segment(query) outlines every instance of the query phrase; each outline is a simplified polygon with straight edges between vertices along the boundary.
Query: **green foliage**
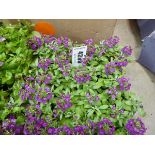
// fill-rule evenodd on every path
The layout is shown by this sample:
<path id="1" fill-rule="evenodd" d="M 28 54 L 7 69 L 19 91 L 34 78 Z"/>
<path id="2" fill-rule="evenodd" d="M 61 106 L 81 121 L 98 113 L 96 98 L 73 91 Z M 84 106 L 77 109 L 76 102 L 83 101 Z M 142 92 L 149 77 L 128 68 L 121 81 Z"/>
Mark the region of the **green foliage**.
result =
<path id="1" fill-rule="evenodd" d="M 23 23 L 19 22 L 18 24 L 14 25 L 4 25 L 0 26 L 0 36 L 2 36 L 6 39 L 4 40 L 6 41 L 0 42 L 0 62 L 3 62 L 3 64 L 4 65 L 0 66 L 0 85 L 2 84 L 6 84 L 10 85 L 13 84 L 16 79 L 21 77 L 22 74 L 26 75 L 27 71 L 25 69 L 27 68 L 28 71 L 29 64 L 31 63 L 32 55 L 32 50 L 30 50 L 27 46 L 27 41 L 32 35 L 32 25 L 29 23 Z"/>

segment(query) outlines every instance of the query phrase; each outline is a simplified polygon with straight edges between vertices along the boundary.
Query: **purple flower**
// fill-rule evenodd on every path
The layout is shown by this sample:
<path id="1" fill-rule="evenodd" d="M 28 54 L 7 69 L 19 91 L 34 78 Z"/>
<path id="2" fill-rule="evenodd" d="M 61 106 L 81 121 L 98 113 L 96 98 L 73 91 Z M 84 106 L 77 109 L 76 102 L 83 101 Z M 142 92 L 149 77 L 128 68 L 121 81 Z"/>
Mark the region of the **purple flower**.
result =
<path id="1" fill-rule="evenodd" d="M 85 134 L 84 127 L 82 126 L 78 126 L 74 127 L 73 131 L 74 129 L 74 134 L 77 135 L 84 135 Z"/>
<path id="2" fill-rule="evenodd" d="M 82 83 L 86 83 L 86 82 L 91 80 L 91 76 L 88 74 L 83 75 L 85 74 L 81 75 L 75 75 L 74 78 L 75 79 L 77 83 L 82 84 Z"/>
<path id="3" fill-rule="evenodd" d="M 96 48 L 94 47 L 90 48 L 89 47 L 87 51 L 88 53 L 88 57 L 90 61 L 93 57 L 95 52 L 96 52 Z"/>
<path id="4" fill-rule="evenodd" d="M 99 101 L 100 100 L 99 96 L 96 96 L 96 101 Z"/>
<path id="5" fill-rule="evenodd" d="M 112 105 L 112 110 L 115 110 L 116 109 L 116 105 Z"/>
<path id="6" fill-rule="evenodd" d="M 65 105 L 64 103 L 64 108 L 65 110 L 71 107 L 73 105 L 70 103 L 66 103 Z"/>
<path id="7" fill-rule="evenodd" d="M 48 68 L 51 64 L 52 63 L 50 59 L 48 58 L 46 59 L 40 59 L 38 64 L 38 68 L 42 68 L 43 70 L 47 70 Z"/>
<path id="8" fill-rule="evenodd" d="M 69 94 L 65 94 L 67 95 L 63 94 L 62 97 L 64 101 L 68 103 L 68 101 L 69 103 L 71 99 L 71 95 Z"/>
<path id="9" fill-rule="evenodd" d="M 90 93 L 86 93 L 86 97 L 89 97 L 90 95 Z"/>
<path id="10" fill-rule="evenodd" d="M 86 66 L 89 60 L 89 57 L 84 57 L 86 58 L 82 58 L 82 65 L 85 66 Z"/>
<path id="11" fill-rule="evenodd" d="M 51 75 L 47 75 L 47 76 L 44 82 L 45 84 L 49 84 L 50 82 L 51 79 L 52 81 L 52 76 Z"/>
<path id="12" fill-rule="evenodd" d="M 34 77 L 28 77 L 27 80 L 30 81 L 34 81 Z"/>
<path id="13" fill-rule="evenodd" d="M 114 134 L 115 130 L 115 128 L 113 124 L 109 119 L 105 118 L 101 121 L 102 122 L 97 123 L 98 131 L 100 135 L 110 135 Z"/>
<path id="14" fill-rule="evenodd" d="M 136 118 L 138 119 L 129 119 L 125 127 L 126 127 L 126 129 L 130 135 L 144 135 L 147 129 L 146 129 L 144 124 L 140 118 Z"/>
<path id="15" fill-rule="evenodd" d="M 126 67 L 128 63 L 128 61 L 123 61 L 121 62 L 115 62 L 115 65 L 118 67 Z"/>
<path id="16" fill-rule="evenodd" d="M 67 126 L 65 126 L 67 125 L 63 126 L 63 133 L 65 133 L 67 135 L 73 135 L 73 130 Z"/>
<path id="17" fill-rule="evenodd" d="M 126 67 L 128 63 L 127 61 L 124 61 L 120 62 L 110 62 L 110 63 L 105 65 L 105 71 L 107 76 L 110 74 L 114 73 L 116 69 L 116 67 L 119 67 L 119 68 L 122 73 L 122 68 L 121 67 Z"/>
<path id="18" fill-rule="evenodd" d="M 84 43 L 84 44 L 88 45 L 92 45 L 93 43 L 93 39 L 87 39 L 89 40 L 85 40 Z"/>
<path id="19" fill-rule="evenodd" d="M 68 48 L 69 47 L 68 43 L 69 41 L 68 37 L 59 37 L 57 40 L 57 44 L 59 45 L 63 44 L 65 48 Z"/>
<path id="20" fill-rule="evenodd" d="M 122 109 L 120 110 L 118 111 L 123 114 L 124 113 L 124 109 Z"/>
<path id="21" fill-rule="evenodd" d="M 111 37 L 105 41 L 104 42 L 103 44 L 109 47 L 110 48 L 112 48 L 119 43 L 119 38 L 116 36 L 112 37 Z"/>
<path id="22" fill-rule="evenodd" d="M 63 75 L 66 76 L 70 75 L 69 74 L 68 72 L 64 71 L 63 70 Z"/>
<path id="23" fill-rule="evenodd" d="M 57 107 L 63 111 L 64 113 L 65 110 L 63 104 L 61 102 L 57 101 Z"/>
<path id="24" fill-rule="evenodd" d="M 38 49 L 42 46 L 42 42 L 41 38 L 40 38 L 36 36 L 34 37 L 28 41 L 28 46 L 33 50 L 37 50 Z"/>
<path id="25" fill-rule="evenodd" d="M 48 134 L 53 135 L 59 135 L 59 133 L 63 130 L 60 128 L 54 128 L 52 127 L 48 129 Z"/>
<path id="26" fill-rule="evenodd" d="M 40 109 L 40 105 L 38 103 L 36 106 L 36 109 Z"/>
<path id="27" fill-rule="evenodd" d="M 130 56 L 132 54 L 132 50 L 131 47 L 127 46 L 125 46 L 125 47 L 121 49 L 122 53 L 123 53 L 128 56 Z"/>
<path id="28" fill-rule="evenodd" d="M 120 77 L 122 78 L 118 78 L 117 80 L 119 84 L 119 89 L 122 91 L 127 90 L 125 91 L 130 90 L 131 85 L 132 84 L 128 83 L 129 79 L 124 77 Z"/>
<path id="29" fill-rule="evenodd" d="M 116 66 L 115 62 L 110 62 L 110 63 L 105 65 L 105 72 L 107 76 L 110 74 L 111 74 L 115 72 L 115 68 Z"/>
<path id="30" fill-rule="evenodd" d="M 63 44 L 62 43 L 62 40 L 61 37 L 57 39 L 58 46 L 59 45 Z"/>
<path id="31" fill-rule="evenodd" d="M 52 93 L 48 93 L 48 95 L 46 97 L 47 100 L 50 100 L 52 97 Z"/>
<path id="32" fill-rule="evenodd" d="M 116 87 L 112 87 L 114 88 L 109 89 L 107 93 L 111 95 L 113 101 L 115 99 L 118 93 Z"/>
<path id="33" fill-rule="evenodd" d="M 54 41 L 55 39 L 56 41 L 56 38 L 50 35 L 43 35 L 44 43 L 48 44 Z"/>

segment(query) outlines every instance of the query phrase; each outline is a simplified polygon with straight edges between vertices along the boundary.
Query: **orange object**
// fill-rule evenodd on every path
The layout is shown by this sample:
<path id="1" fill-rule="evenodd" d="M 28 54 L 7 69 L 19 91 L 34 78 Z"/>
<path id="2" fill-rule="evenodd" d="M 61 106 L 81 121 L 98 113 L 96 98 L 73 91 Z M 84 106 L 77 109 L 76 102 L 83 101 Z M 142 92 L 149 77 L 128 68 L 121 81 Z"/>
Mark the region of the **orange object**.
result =
<path id="1" fill-rule="evenodd" d="M 36 24 L 34 28 L 36 32 L 37 31 L 43 34 L 50 35 L 54 35 L 56 32 L 55 28 L 51 23 L 45 22 L 40 22 L 36 23 Z"/>

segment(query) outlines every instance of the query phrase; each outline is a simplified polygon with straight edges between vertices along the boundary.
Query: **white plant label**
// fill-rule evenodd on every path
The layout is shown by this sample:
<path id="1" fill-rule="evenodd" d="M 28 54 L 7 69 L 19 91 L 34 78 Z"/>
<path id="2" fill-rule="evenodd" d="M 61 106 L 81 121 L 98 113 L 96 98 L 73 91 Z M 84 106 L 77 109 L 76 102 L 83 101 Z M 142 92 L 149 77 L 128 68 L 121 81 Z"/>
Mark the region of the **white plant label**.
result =
<path id="1" fill-rule="evenodd" d="M 83 46 L 79 47 L 75 47 L 73 48 L 72 57 L 72 65 L 75 66 L 79 66 L 82 62 L 82 58 L 85 58 L 87 49 L 87 46 Z"/>

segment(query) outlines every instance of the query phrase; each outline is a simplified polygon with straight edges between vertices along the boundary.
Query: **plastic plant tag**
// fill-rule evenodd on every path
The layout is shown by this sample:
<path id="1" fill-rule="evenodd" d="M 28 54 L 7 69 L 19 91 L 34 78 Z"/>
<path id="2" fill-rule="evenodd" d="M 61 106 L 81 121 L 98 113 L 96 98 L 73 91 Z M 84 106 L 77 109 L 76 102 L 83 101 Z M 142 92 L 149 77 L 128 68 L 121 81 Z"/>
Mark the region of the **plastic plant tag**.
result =
<path id="1" fill-rule="evenodd" d="M 87 46 L 83 46 L 79 47 L 75 47 L 73 48 L 72 57 L 72 65 L 75 66 L 79 66 L 82 62 L 82 58 L 84 58 L 86 56 Z"/>

